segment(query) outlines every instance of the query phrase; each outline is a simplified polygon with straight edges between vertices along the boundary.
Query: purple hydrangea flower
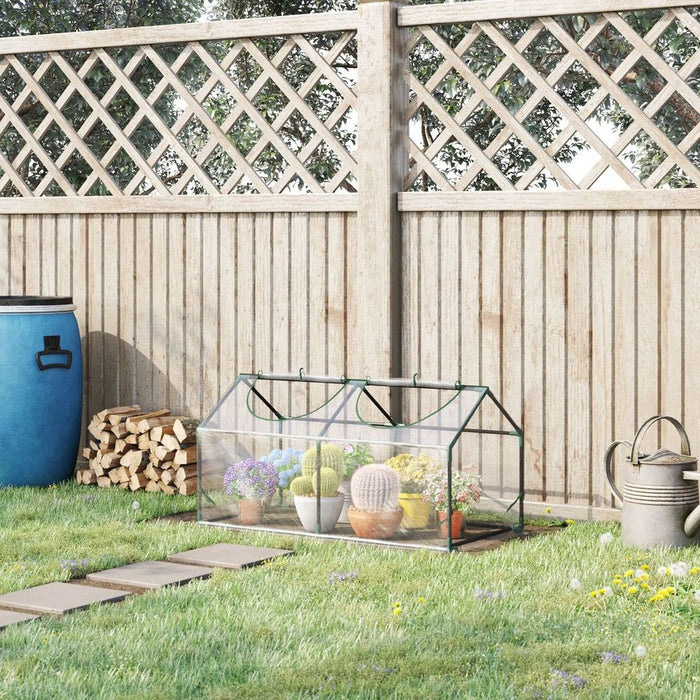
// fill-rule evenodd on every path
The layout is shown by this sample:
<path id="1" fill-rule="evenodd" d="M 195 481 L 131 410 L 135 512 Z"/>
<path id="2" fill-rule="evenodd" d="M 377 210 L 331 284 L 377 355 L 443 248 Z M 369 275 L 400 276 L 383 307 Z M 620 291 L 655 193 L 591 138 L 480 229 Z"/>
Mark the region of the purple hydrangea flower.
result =
<path id="1" fill-rule="evenodd" d="M 223 480 L 224 489 L 227 495 L 236 497 L 240 499 L 263 499 L 274 495 L 278 487 L 279 477 L 276 467 L 269 463 L 248 458 L 228 467 Z"/>

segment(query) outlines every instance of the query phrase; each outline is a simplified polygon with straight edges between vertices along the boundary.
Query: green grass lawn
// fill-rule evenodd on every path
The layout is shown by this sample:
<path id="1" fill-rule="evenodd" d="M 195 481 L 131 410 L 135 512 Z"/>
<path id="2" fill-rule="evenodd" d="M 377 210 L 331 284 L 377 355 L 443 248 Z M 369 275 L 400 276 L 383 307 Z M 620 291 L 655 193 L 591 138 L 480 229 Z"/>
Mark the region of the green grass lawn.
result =
<path id="1" fill-rule="evenodd" d="M 217 571 L 210 580 L 135 596 L 120 604 L 99 606 L 58 619 L 42 619 L 0 631 L 0 698 L 460 698 L 695 698 L 700 696 L 700 573 L 699 549 L 636 551 L 622 546 L 616 523 L 580 523 L 476 556 L 402 550 L 221 529 L 155 520 L 166 513 L 194 508 L 194 499 L 65 485 L 52 489 L 0 489 L 0 592 L 6 592 L 221 541 L 295 549 L 296 555 L 244 572 Z M 689 566 L 673 566 L 671 575 L 658 569 L 682 561 Z"/>

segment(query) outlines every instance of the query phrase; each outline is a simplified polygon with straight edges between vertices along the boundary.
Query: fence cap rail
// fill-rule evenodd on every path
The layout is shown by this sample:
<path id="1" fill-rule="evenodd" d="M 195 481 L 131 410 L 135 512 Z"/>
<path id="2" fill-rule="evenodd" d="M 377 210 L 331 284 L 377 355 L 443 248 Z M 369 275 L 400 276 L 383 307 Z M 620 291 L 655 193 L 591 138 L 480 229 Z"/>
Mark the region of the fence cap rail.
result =
<path id="1" fill-rule="evenodd" d="M 77 32 L 19 36 L 0 38 L 0 55 L 103 48 L 108 48 L 146 44 L 182 43 L 198 41 L 231 40 L 235 39 L 355 30 L 358 22 L 356 11 L 345 11 L 274 17 L 163 25 Z"/>
<path id="2" fill-rule="evenodd" d="M 414 26 L 428 24 L 448 24 L 466 22 L 522 18 L 546 16 L 577 15 L 592 13 L 634 11 L 697 6 L 697 0 L 523 0 L 515 3 L 511 0 L 479 0 L 472 2 L 436 5 L 424 5 L 400 8 L 398 12 L 398 26 Z"/>

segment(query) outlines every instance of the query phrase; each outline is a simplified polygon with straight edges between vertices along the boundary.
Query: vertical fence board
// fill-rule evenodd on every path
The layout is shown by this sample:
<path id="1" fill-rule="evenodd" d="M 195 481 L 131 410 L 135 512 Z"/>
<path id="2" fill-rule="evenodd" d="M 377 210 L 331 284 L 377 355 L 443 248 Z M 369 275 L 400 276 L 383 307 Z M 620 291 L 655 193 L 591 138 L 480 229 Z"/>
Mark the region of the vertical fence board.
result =
<path id="1" fill-rule="evenodd" d="M 120 217 L 120 230 L 119 235 L 120 249 L 119 253 L 120 303 L 120 364 L 121 398 L 124 404 L 130 404 L 136 402 L 135 344 L 135 218 L 129 215 Z"/>
<path id="2" fill-rule="evenodd" d="M 567 256 L 567 322 L 566 327 L 568 392 L 567 401 L 567 412 L 571 417 L 567 422 L 567 460 L 568 468 L 566 492 L 566 502 L 588 505 L 590 496 L 589 469 L 591 448 L 590 433 L 590 412 L 591 356 L 590 339 L 591 335 L 590 318 L 590 214 L 576 211 L 569 216 Z"/>
<path id="3" fill-rule="evenodd" d="M 201 237 L 202 253 L 202 265 L 200 299 L 202 319 L 201 324 L 202 343 L 201 404 L 199 416 L 204 416 L 212 410 L 221 392 L 219 349 L 221 345 L 219 318 L 220 311 L 218 287 L 220 254 L 219 247 L 220 224 L 218 215 L 208 214 L 203 216 Z M 260 258 L 266 259 L 267 250 Z"/>
<path id="4" fill-rule="evenodd" d="M 565 501 L 567 468 L 566 458 L 567 412 L 566 339 L 566 220 L 565 215 L 559 212 L 549 212 L 545 218 L 545 325 L 546 329 L 545 350 L 545 370 L 543 381 L 545 392 L 545 443 L 547 447 L 546 477 L 545 488 L 552 501 Z"/>
<path id="5" fill-rule="evenodd" d="M 185 392 L 185 364 L 188 360 L 185 356 L 185 279 L 188 268 L 185 253 L 185 218 L 182 214 L 169 217 L 168 230 L 167 283 L 168 351 L 167 355 L 168 399 L 168 407 L 183 413 L 185 412 L 184 402 Z"/>
<path id="6" fill-rule="evenodd" d="M 290 352 L 292 372 L 296 372 L 303 368 L 308 374 L 309 370 L 309 350 L 308 345 L 309 329 L 309 247 L 308 214 L 292 214 L 290 232 L 291 290 L 289 311 L 291 320 L 290 333 Z M 305 411 L 309 409 L 306 390 L 303 386 L 296 384 L 292 387 L 291 402 L 295 411 Z"/>
<path id="7" fill-rule="evenodd" d="M 42 217 L 37 215 L 31 215 L 26 218 L 25 244 L 24 257 L 25 278 L 24 287 L 24 293 L 30 295 L 37 295 L 41 294 L 42 282 L 42 246 L 41 223 Z"/>
<path id="8" fill-rule="evenodd" d="M 168 369 L 168 311 L 171 301 L 169 293 L 168 244 L 168 216 L 163 214 L 153 216 L 152 227 L 152 270 L 153 280 L 152 303 L 152 330 L 151 335 L 152 343 L 151 358 L 153 369 L 152 404 L 154 409 L 170 408 L 167 377 Z"/>
<path id="9" fill-rule="evenodd" d="M 103 267 L 103 293 L 99 301 L 103 308 L 102 328 L 104 333 L 103 356 L 105 376 L 102 400 L 103 406 L 96 406 L 96 410 L 106 407 L 122 405 L 120 396 L 119 347 L 118 343 L 119 335 L 120 299 L 119 268 L 118 262 L 119 256 L 119 225 L 118 216 L 111 214 L 105 214 L 102 219 Z"/>
<path id="10" fill-rule="evenodd" d="M 523 394 L 522 377 L 523 343 L 522 254 L 523 218 L 521 212 L 508 212 L 503 215 L 502 250 L 502 368 L 501 393 L 498 398 L 516 423 L 522 426 L 522 398 Z M 511 438 L 500 441 L 502 453 L 500 478 L 502 494 L 510 500 L 517 495 L 517 478 L 519 459 L 519 445 L 517 440 Z M 500 419 L 500 429 L 512 429 L 505 421 Z"/>
<path id="11" fill-rule="evenodd" d="M 14 217 L 10 220 L 9 241 L 9 247 L 10 251 L 9 260 L 9 294 L 14 295 L 21 295 L 25 293 L 25 272 L 24 268 L 25 260 L 25 225 L 26 217 L 25 216 Z"/>
<path id="12" fill-rule="evenodd" d="M 151 361 L 151 324 L 153 280 L 152 273 L 151 217 L 144 215 L 137 215 L 136 220 L 135 265 L 134 270 L 136 278 L 135 293 L 135 384 L 137 400 L 146 410 L 154 410 L 152 391 L 153 385 L 153 369 Z"/>
<path id="13" fill-rule="evenodd" d="M 269 371 L 284 372 L 291 371 L 290 344 L 291 321 L 290 310 L 291 287 L 290 252 L 291 233 L 290 228 L 290 216 L 286 214 L 276 214 L 273 220 L 271 253 L 272 257 L 272 301 L 271 305 L 273 345 L 271 355 L 271 367 L 264 368 Z M 279 402 L 286 410 L 289 402 L 289 393 L 286 387 L 282 389 L 284 395 L 273 394 L 272 399 Z M 277 386 L 271 389 L 281 391 Z"/>
<path id="14" fill-rule="evenodd" d="M 9 234 L 12 217 L 6 216 L 0 216 L 0 261 L 7 261 L 0 265 L 0 294 L 5 295 L 10 295 L 10 267 L 9 263 L 10 255 L 10 236 Z"/>
<path id="15" fill-rule="evenodd" d="M 525 438 L 525 489 L 527 498 L 536 498 L 544 492 L 545 464 L 545 446 L 544 437 L 545 421 L 543 381 L 544 373 L 544 349 L 547 332 L 544 322 L 544 214 L 531 212 L 524 215 L 523 247 L 523 298 L 524 330 L 523 353 L 523 427 Z"/>
<path id="16" fill-rule="evenodd" d="M 591 273 L 591 361 L 592 371 L 591 388 L 591 454 L 589 460 L 592 488 L 592 505 L 597 507 L 610 506 L 612 502 L 603 472 L 603 456 L 608 444 L 612 441 L 614 396 L 613 385 L 613 363 L 614 359 L 613 344 L 613 244 L 612 217 L 609 212 L 594 212 L 591 218 L 591 248 L 592 252 Z"/>
<path id="17" fill-rule="evenodd" d="M 683 297 L 684 271 L 684 260 L 682 218 L 680 211 L 662 213 L 660 225 L 661 246 L 660 265 L 660 285 L 661 295 L 664 301 L 660 311 L 660 404 L 661 412 L 675 417 L 684 422 L 683 407 L 684 356 L 683 349 L 684 330 L 683 325 L 684 301 Z M 676 449 L 679 445 L 675 429 L 666 422 L 662 422 L 660 432 L 660 444 Z"/>
<path id="18" fill-rule="evenodd" d="M 88 275 L 87 338 L 86 370 L 90 376 L 104 376 L 104 382 L 91 382 L 87 399 L 89 407 L 104 406 L 105 392 L 105 384 L 111 380 L 104 372 L 104 349 L 105 341 L 103 324 L 104 302 L 104 296 L 105 290 L 103 276 L 104 259 L 102 217 L 98 215 L 90 215 L 87 221 L 87 234 L 89 242 Z"/>
<path id="19" fill-rule="evenodd" d="M 309 316 L 308 320 L 309 336 L 309 372 L 324 375 L 328 373 L 327 354 L 327 339 L 325 330 L 328 322 L 328 281 L 329 271 L 327 231 L 327 220 L 325 214 L 311 214 L 309 218 L 309 288 L 307 294 L 309 302 Z M 326 400 L 326 387 L 321 384 L 309 385 L 311 409 L 320 405 Z"/>
<path id="20" fill-rule="evenodd" d="M 202 260 L 202 245 L 203 219 L 202 215 L 189 215 L 185 221 L 185 278 L 184 301 L 185 314 L 184 347 L 186 361 L 184 365 L 184 395 L 183 400 L 186 413 L 198 417 L 202 415 Z"/>
<path id="21" fill-rule="evenodd" d="M 41 283 L 40 294 L 50 296 L 57 296 L 57 275 L 56 264 L 57 260 L 56 243 L 56 217 L 49 214 L 41 217 L 40 226 L 40 239 L 39 237 L 41 256 Z"/>
<path id="22" fill-rule="evenodd" d="M 693 366 L 698 352 L 698 338 L 700 338 L 700 211 L 687 211 L 684 216 L 685 253 L 684 258 L 684 316 L 683 320 L 684 338 L 685 371 L 683 376 L 684 388 L 684 404 L 683 409 L 684 423 L 691 442 L 691 452 L 697 455 L 700 444 L 700 374 Z"/>

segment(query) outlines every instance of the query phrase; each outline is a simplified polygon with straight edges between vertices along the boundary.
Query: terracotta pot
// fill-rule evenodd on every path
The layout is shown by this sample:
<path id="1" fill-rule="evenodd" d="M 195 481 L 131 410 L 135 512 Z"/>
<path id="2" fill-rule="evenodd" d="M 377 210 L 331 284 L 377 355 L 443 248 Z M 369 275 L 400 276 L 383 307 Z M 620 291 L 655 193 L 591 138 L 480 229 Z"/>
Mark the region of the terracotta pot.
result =
<path id="1" fill-rule="evenodd" d="M 350 523 L 356 535 L 359 537 L 370 539 L 388 539 L 394 535 L 400 524 L 403 514 L 403 510 L 399 508 L 395 510 L 383 511 L 361 511 L 351 506 L 348 510 L 348 515 Z"/>
<path id="2" fill-rule="evenodd" d="M 398 502 L 404 513 L 401 523 L 401 527 L 408 529 L 418 529 L 426 527 L 428 523 L 430 511 L 430 503 L 423 501 L 422 494 L 408 493 L 400 493 Z"/>
<path id="3" fill-rule="evenodd" d="M 456 538 L 460 537 L 463 525 L 463 511 L 452 511 L 451 533 L 451 537 Z M 443 511 L 436 511 L 436 516 L 437 522 L 440 528 L 441 537 L 447 538 L 448 534 L 447 519 L 447 513 Z"/>
<path id="4" fill-rule="evenodd" d="M 238 504 L 239 518 L 242 525 L 255 525 L 260 523 L 262 519 L 263 505 L 261 499 L 254 499 L 250 500 L 246 499 L 238 500 Z"/>

